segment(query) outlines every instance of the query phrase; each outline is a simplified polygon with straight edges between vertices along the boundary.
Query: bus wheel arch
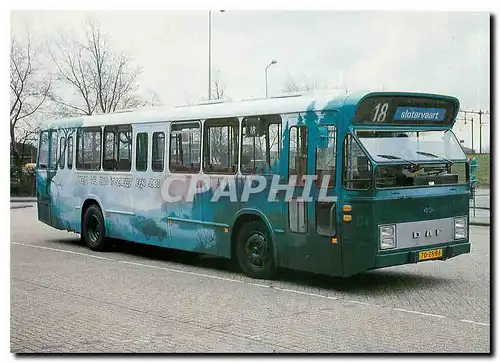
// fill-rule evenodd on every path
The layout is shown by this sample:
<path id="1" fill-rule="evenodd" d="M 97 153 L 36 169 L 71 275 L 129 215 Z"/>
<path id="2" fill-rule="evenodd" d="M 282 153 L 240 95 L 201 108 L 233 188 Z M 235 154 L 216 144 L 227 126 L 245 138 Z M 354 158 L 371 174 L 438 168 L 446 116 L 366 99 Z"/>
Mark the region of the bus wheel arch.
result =
<path id="1" fill-rule="evenodd" d="M 99 203 L 94 199 L 87 199 L 82 206 L 81 221 L 81 237 L 88 247 L 96 251 L 102 251 L 106 249 L 107 245 L 105 222 L 103 211 Z"/>
<path id="2" fill-rule="evenodd" d="M 238 263 L 241 269 L 250 277 L 268 279 L 273 277 L 276 272 L 276 248 L 270 226 L 267 222 L 261 215 L 253 213 L 245 213 L 238 216 L 233 225 L 231 237 L 231 258 L 234 262 Z M 257 252 L 253 256 L 258 259 L 262 256 L 262 267 L 260 268 L 248 259 L 248 249 L 250 245 L 254 245 Z M 265 251 L 261 250 L 263 245 L 267 246 Z"/>

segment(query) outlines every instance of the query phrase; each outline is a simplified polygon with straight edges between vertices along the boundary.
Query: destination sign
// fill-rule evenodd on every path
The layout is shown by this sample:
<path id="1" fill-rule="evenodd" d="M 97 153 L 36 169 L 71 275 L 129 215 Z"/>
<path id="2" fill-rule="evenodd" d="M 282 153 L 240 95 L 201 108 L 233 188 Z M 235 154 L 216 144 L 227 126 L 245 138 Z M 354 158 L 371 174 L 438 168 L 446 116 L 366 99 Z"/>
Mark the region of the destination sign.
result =
<path id="1" fill-rule="evenodd" d="M 386 96 L 382 97 L 369 97 L 362 101 L 355 112 L 354 123 L 361 124 L 386 124 L 409 125 L 443 125 L 452 124 L 455 111 L 455 103 L 447 99 L 417 97 L 397 96 L 389 97 Z"/>
<path id="2" fill-rule="evenodd" d="M 447 109 L 441 108 L 433 108 L 411 107 L 398 107 L 394 115 L 394 120 L 428 120 L 443 121 Z"/>

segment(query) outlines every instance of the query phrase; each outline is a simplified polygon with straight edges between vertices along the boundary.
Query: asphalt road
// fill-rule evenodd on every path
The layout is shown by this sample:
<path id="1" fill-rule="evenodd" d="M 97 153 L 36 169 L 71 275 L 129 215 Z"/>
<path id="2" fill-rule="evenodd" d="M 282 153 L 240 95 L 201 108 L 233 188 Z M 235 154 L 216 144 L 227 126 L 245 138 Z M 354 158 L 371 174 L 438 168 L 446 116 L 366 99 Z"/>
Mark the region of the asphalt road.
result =
<path id="1" fill-rule="evenodd" d="M 253 280 L 245 276 L 225 260 L 122 242 L 118 242 L 112 252 L 98 253 L 89 250 L 80 244 L 78 235 L 55 230 L 37 221 L 35 207 L 11 209 L 11 349 L 12 353 L 45 352 L 354 352 L 490 352 L 490 236 L 488 227 L 471 227 L 472 252 L 444 262 L 434 261 L 373 271 L 345 279 L 282 271 L 276 281 Z"/>

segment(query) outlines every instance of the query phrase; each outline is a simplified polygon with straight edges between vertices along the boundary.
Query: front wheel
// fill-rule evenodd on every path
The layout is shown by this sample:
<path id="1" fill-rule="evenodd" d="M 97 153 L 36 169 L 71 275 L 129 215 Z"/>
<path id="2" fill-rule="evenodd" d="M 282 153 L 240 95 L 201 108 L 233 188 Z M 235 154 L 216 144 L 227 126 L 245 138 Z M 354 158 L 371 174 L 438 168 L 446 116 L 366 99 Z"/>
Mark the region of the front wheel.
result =
<path id="1" fill-rule="evenodd" d="M 264 223 L 256 221 L 252 221 L 243 226 L 238 236 L 237 245 L 237 259 L 242 270 L 249 276 L 253 278 L 266 279 L 272 278 L 276 274 L 276 269 L 274 260 L 272 243 L 270 235 Z"/>
<path id="2" fill-rule="evenodd" d="M 105 229 L 104 220 L 100 208 L 96 205 L 91 205 L 86 211 L 83 220 L 82 231 L 82 235 L 85 242 L 87 246 L 91 249 L 95 251 L 103 251 L 107 246 L 107 240 L 105 234 Z"/>

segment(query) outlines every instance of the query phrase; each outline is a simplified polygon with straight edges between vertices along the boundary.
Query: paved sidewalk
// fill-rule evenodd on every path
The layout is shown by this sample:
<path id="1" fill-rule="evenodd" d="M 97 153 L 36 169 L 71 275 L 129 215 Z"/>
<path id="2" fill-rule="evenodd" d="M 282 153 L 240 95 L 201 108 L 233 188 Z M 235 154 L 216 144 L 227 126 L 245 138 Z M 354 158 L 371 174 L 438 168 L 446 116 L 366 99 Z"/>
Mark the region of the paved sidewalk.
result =
<path id="1" fill-rule="evenodd" d="M 471 207 L 469 215 L 470 225 L 475 225 L 490 226 L 490 210 L 480 209 L 475 209 L 475 212 Z"/>

